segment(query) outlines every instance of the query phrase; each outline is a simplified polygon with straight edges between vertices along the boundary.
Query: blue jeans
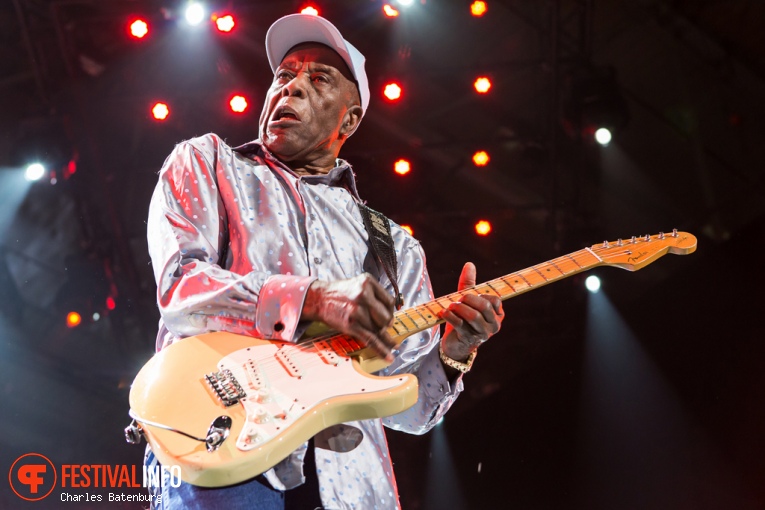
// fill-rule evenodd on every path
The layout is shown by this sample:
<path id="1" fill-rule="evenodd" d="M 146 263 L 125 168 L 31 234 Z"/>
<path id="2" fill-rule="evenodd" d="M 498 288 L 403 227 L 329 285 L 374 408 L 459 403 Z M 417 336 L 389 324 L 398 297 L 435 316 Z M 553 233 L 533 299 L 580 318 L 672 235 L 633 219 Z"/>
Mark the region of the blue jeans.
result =
<path id="1" fill-rule="evenodd" d="M 169 484 L 159 488 L 148 488 L 152 497 L 151 510 L 289 510 L 293 509 L 306 510 L 322 509 L 319 493 L 313 450 L 314 446 L 312 440 L 306 455 L 304 467 L 307 479 L 305 484 L 285 492 L 273 489 L 264 477 L 260 476 L 233 486 L 218 488 L 204 488 L 195 486 L 181 481 L 180 487 L 173 487 Z M 149 452 L 144 461 L 146 466 L 158 465 L 153 452 Z"/>

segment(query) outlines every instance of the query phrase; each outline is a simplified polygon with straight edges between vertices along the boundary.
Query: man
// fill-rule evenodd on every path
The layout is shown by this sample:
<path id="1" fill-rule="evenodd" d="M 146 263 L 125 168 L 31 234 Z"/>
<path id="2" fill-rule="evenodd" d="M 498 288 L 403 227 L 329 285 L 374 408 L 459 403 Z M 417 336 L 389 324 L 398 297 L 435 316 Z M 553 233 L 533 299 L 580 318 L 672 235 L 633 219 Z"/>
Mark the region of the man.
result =
<path id="1" fill-rule="evenodd" d="M 394 286 L 370 250 L 351 166 L 337 157 L 342 146 L 358 127 L 370 101 L 363 56 L 328 21 L 320 17 L 295 14 L 276 21 L 266 35 L 266 49 L 274 75 L 260 118 L 259 140 L 233 149 L 212 133 L 179 144 L 165 162 L 149 209 L 148 238 L 158 290 L 158 302 L 162 317 L 157 346 L 158 350 L 179 338 L 211 331 L 224 331 L 277 340 L 297 341 L 312 322 L 321 322 L 368 345 L 393 362 L 383 373 L 411 372 L 419 376 L 419 401 L 409 410 L 382 420 L 365 420 L 328 428 L 266 473 L 240 485 L 218 489 L 203 489 L 183 483 L 180 488 L 164 487 L 161 500 L 165 508 L 327 508 L 390 509 L 399 507 L 396 485 L 382 425 L 412 433 L 425 433 L 442 417 L 462 389 L 461 374 L 468 369 L 480 344 L 498 331 L 504 314 L 496 297 L 467 296 L 443 313 L 447 324 L 441 339 L 437 328 L 411 336 L 395 349 L 386 329 L 391 324 L 395 290 L 397 286 L 407 308 L 433 299 L 423 253 L 418 242 L 391 221 L 392 240 L 395 246 L 398 280 Z M 459 289 L 475 285 L 475 267 L 467 263 L 460 278 Z M 147 463 L 157 462 L 149 451 Z"/>

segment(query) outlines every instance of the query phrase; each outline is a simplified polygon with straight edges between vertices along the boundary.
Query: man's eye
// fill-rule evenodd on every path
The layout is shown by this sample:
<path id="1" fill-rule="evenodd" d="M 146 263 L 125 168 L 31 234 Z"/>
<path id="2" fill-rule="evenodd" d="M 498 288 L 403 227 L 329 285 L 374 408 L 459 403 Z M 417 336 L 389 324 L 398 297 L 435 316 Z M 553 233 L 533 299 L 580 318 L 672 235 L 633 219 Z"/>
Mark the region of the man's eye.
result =
<path id="1" fill-rule="evenodd" d="M 276 73 L 276 77 L 279 81 L 280 80 L 290 79 L 291 77 L 290 73 L 286 71 L 279 71 Z"/>
<path id="2" fill-rule="evenodd" d="M 329 80 L 327 76 L 325 75 L 323 75 L 319 74 L 321 75 L 316 75 L 312 78 L 316 81 L 324 83 L 329 83 Z"/>

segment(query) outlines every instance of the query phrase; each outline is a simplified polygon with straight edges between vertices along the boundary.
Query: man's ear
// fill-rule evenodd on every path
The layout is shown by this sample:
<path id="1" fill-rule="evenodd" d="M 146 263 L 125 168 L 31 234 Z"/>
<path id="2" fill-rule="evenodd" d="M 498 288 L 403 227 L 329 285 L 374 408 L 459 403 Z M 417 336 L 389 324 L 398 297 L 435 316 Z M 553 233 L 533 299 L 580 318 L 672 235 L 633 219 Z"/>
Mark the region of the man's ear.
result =
<path id="1" fill-rule="evenodd" d="M 344 117 L 342 127 L 341 125 L 340 134 L 347 138 L 351 136 L 359 126 L 363 113 L 363 109 L 358 105 L 352 105 L 347 111 Z"/>

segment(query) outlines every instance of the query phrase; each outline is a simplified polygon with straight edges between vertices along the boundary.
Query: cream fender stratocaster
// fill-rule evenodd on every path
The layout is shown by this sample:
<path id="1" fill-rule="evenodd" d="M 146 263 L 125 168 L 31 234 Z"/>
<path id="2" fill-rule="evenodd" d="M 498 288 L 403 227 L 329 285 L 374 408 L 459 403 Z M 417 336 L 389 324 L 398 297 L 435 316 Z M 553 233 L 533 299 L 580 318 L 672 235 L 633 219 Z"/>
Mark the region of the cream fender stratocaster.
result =
<path id="1" fill-rule="evenodd" d="M 141 436 L 146 438 L 160 462 L 167 466 L 179 466 L 183 481 L 203 487 L 218 487 L 242 482 L 268 470 L 321 430 L 343 422 L 389 416 L 406 410 L 417 402 L 418 380 L 410 374 L 381 377 L 369 375 L 387 366 L 386 361 L 353 339 L 339 334 L 328 334 L 300 344 L 272 341 L 221 332 L 216 332 L 182 339 L 154 355 L 142 368 L 133 382 L 129 398 L 133 423 L 125 430 L 128 442 L 139 442 Z M 398 344 L 410 335 L 443 323 L 438 314 L 466 294 L 497 295 L 503 300 L 598 266 L 610 265 L 633 271 L 640 269 L 667 253 L 688 254 L 696 250 L 697 240 L 690 234 L 673 230 L 673 234 L 637 237 L 599 244 L 396 313 L 388 332 Z"/>

